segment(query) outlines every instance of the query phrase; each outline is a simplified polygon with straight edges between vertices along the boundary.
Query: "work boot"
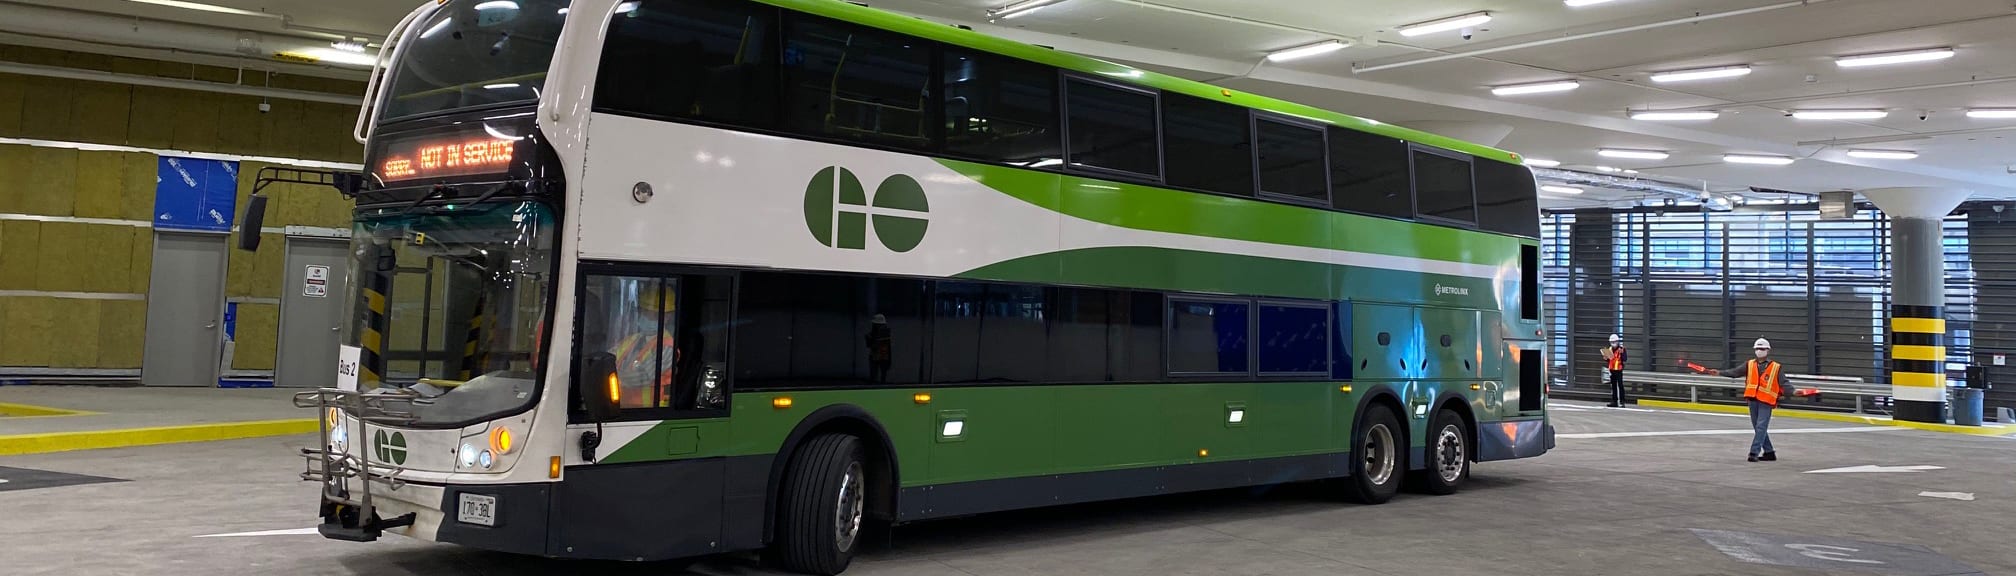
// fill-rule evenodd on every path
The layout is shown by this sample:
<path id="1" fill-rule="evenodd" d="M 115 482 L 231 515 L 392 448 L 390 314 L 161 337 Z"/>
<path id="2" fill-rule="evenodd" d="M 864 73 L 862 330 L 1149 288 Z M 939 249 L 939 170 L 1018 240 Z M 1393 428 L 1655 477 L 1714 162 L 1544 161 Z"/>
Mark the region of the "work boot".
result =
<path id="1" fill-rule="evenodd" d="M 1748 454 L 1748 462 L 1758 462 L 1759 460 L 1758 456 L 1754 454 Z"/>
<path id="2" fill-rule="evenodd" d="M 1776 461 L 1777 458 L 1774 451 L 1764 452 L 1761 456 L 1757 457 L 1759 461 Z"/>

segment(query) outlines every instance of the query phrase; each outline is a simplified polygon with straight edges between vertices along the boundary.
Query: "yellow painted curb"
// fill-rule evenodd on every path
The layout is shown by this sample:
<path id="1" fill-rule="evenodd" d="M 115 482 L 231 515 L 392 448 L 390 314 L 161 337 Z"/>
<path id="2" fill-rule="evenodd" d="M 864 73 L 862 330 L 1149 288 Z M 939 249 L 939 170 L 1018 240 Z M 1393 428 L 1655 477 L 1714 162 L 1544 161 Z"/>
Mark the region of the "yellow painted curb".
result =
<path id="1" fill-rule="evenodd" d="M 39 417 L 84 415 L 97 414 L 94 412 L 30 405 L 0 402 L 0 417 Z"/>
<path id="2" fill-rule="evenodd" d="M 1774 411 L 1774 416 L 1870 425 L 1903 427 L 1936 432 L 1983 436 L 2000 436 L 2016 434 L 2016 426 L 1964 426 L 1894 420 L 1890 418 L 1843 413 L 1781 408 Z M 1647 407 L 1741 414 L 1748 414 L 1748 406 L 1696 403 L 1656 400 L 1638 400 L 1637 405 Z"/>
<path id="3" fill-rule="evenodd" d="M 212 441 L 299 434 L 319 431 L 317 419 L 288 419 L 123 429 L 14 435 L 0 436 L 0 455 L 14 455 L 192 442 Z"/>

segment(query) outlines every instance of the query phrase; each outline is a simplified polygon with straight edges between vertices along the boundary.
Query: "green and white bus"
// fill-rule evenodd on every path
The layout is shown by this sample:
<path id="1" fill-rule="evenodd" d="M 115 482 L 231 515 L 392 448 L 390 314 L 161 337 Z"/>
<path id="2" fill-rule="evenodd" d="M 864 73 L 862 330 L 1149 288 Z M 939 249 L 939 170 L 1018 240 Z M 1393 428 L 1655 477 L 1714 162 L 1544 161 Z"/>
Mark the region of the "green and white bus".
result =
<path id="1" fill-rule="evenodd" d="M 383 533 L 549 557 L 652 560 L 761 549 L 781 567 L 820 575 L 843 571 L 868 533 L 896 524 L 1042 506 L 1276 483 L 1322 481 L 1342 499 L 1380 504 L 1406 483 L 1432 495 L 1456 492 L 1477 462 L 1539 456 L 1554 444 L 1544 399 L 1535 182 L 1516 154 L 833 0 L 445 0 L 418 8 L 394 33 L 359 126 L 369 152 L 357 199 L 340 388 L 308 394 L 330 425 L 306 475 L 323 483 L 322 533 L 367 542 Z"/>

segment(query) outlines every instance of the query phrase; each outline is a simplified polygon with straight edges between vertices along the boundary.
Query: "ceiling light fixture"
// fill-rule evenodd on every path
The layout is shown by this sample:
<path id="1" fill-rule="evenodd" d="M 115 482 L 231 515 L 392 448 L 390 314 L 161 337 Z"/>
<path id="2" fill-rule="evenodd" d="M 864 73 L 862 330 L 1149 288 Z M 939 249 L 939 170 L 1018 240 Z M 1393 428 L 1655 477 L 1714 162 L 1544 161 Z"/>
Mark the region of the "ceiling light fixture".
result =
<path id="1" fill-rule="evenodd" d="M 1564 5 L 1571 7 L 1581 7 L 1607 3 L 1614 0 L 1564 0 Z"/>
<path id="2" fill-rule="evenodd" d="M 1670 153 L 1664 151 L 1632 149 L 1615 149 L 1605 148 L 1598 150 L 1598 154 L 1605 157 L 1629 159 L 1650 160 L 1664 160 L 1670 157 Z"/>
<path id="3" fill-rule="evenodd" d="M 1794 163 L 1795 159 L 1790 157 L 1769 155 L 1737 154 L 1725 154 L 1722 159 L 1727 163 L 1782 166 Z"/>
<path id="4" fill-rule="evenodd" d="M 634 12 L 639 6 L 639 2 L 633 1 L 618 3 L 615 11 L 618 14 L 628 14 Z"/>
<path id="5" fill-rule="evenodd" d="M 1454 31 L 1483 24 L 1489 22 L 1492 18 L 1489 12 L 1476 12 L 1453 17 L 1401 26 L 1398 30 L 1402 36 L 1411 37 L 1441 32 Z"/>
<path id="6" fill-rule="evenodd" d="M 132 2 L 217 13 L 280 19 L 284 19 L 284 15 L 253 11 L 223 6 L 178 0 L 127 0 Z"/>
<path id="7" fill-rule="evenodd" d="M 1967 116 L 1971 118 L 1982 119 L 2016 119 L 2016 108 L 1976 108 L 1967 111 Z"/>
<path id="8" fill-rule="evenodd" d="M 1596 166 L 1595 169 L 1601 172 L 1610 173 L 1615 173 L 1620 172 L 1620 169 L 1614 167 L 1608 166 Z"/>
<path id="9" fill-rule="evenodd" d="M 1008 19 L 1015 18 L 1035 12 L 1040 9 L 1064 1 L 1062 0 L 1024 0 L 987 11 L 990 18 L 997 19 Z"/>
<path id="10" fill-rule="evenodd" d="M 356 53 L 328 48 L 311 48 L 309 49 L 284 52 L 285 55 L 306 59 L 325 64 L 342 64 L 360 66 L 374 66 L 377 62 L 377 57 L 373 54 Z"/>
<path id="11" fill-rule="evenodd" d="M 1492 87 L 1491 91 L 1495 96 L 1509 96 L 1559 92 L 1573 90 L 1579 87 L 1579 81 L 1560 81 L 1513 85 Z"/>
<path id="12" fill-rule="evenodd" d="M 1839 67 L 1865 67 L 1941 60 L 1953 57 L 1956 52 L 1951 48 L 1936 48 L 1932 49 L 1838 57 L 1835 61 Z"/>
<path id="13" fill-rule="evenodd" d="M 521 7 L 515 1 L 509 0 L 489 0 L 477 4 L 472 7 L 477 11 L 493 10 L 517 10 Z"/>
<path id="14" fill-rule="evenodd" d="M 1714 68 L 1697 69 L 1655 73 L 1650 77 L 1654 82 L 1665 83 L 1736 77 L 1747 75 L 1752 72 L 1752 67 L 1745 65 Z"/>
<path id="15" fill-rule="evenodd" d="M 346 40 L 331 42 L 331 47 L 338 50 L 355 53 L 363 53 L 365 50 L 365 44 L 357 41 Z"/>
<path id="16" fill-rule="evenodd" d="M 1795 110 L 1792 114 L 1794 118 L 1805 120 L 1868 120 L 1881 119 L 1887 117 L 1889 113 L 1887 110 L 1875 109 L 1836 109 L 1834 110 Z"/>
<path id="17" fill-rule="evenodd" d="M 1584 189 L 1566 186 L 1550 185 L 1544 185 L 1539 188 L 1545 192 L 1563 194 L 1578 195 L 1584 193 Z"/>
<path id="18" fill-rule="evenodd" d="M 1655 121 L 1698 121 L 1713 120 L 1719 117 L 1719 112 L 1711 111 L 1672 111 L 1668 112 L 1648 111 L 1630 113 L 1630 118 L 1634 120 Z"/>
<path id="19" fill-rule="evenodd" d="M 1893 150 L 1851 149 L 1846 154 L 1851 157 L 1867 159 L 1898 160 L 1909 160 L 1917 158 L 1919 154 L 1913 151 Z"/>
<path id="20" fill-rule="evenodd" d="M 1525 165 L 1530 166 L 1548 168 L 1558 167 L 1561 163 L 1555 160 L 1531 158 L 1526 158 L 1524 161 Z"/>
<path id="21" fill-rule="evenodd" d="M 1348 42 L 1334 39 L 1272 52 L 1266 55 L 1266 60 L 1274 62 L 1282 62 L 1325 54 L 1337 51 L 1349 46 Z"/>

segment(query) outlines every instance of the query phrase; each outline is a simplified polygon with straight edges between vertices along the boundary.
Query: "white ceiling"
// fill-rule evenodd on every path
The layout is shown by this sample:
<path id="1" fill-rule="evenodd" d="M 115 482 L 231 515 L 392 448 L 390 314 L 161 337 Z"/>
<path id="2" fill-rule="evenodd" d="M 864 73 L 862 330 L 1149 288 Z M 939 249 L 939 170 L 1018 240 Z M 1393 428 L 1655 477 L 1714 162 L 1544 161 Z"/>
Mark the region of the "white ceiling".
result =
<path id="1" fill-rule="evenodd" d="M 1026 16 L 989 24 L 986 11 L 1012 0 L 866 0 L 871 6 L 974 27 L 982 31 L 1400 124 L 1460 122 L 1512 128 L 1498 146 L 1581 170 L 1604 164 L 1719 191 L 1759 187 L 1805 192 L 1893 186 L 1958 186 L 1997 199 L 2016 195 L 2016 120 L 1967 119 L 1961 112 L 1970 107 L 2016 107 L 2016 6 L 2009 0 L 1733 0 L 1622 0 L 1574 9 L 1554 0 L 1066 0 Z M 350 33 L 379 36 L 415 5 L 416 0 L 205 0 L 214 4 L 284 15 L 284 19 L 210 13 L 120 0 L 0 0 L 211 25 L 274 34 Z M 1959 55 L 1939 62 L 1856 69 L 1838 68 L 1834 56 L 1952 46 Z M 1456 32 L 1403 38 L 1399 25 L 1488 10 L 1495 17 L 1466 40 Z M 1741 64 L 1753 66 L 1754 73 L 1739 78 L 1655 85 L 1647 78 L 1653 72 Z M 1818 121 L 1789 119 L 1783 111 L 1799 108 L 1885 108 L 1892 116 L 1879 121 Z M 1304 60 L 1259 65 L 1267 52 L 1328 38 L 1353 39 L 1351 48 Z M 1626 110 L 1717 109 L 1723 117 L 1706 123 L 1629 121 Z M 1572 92 L 1509 97 L 1493 96 L 1489 86 L 1577 78 L 1583 86 Z M 1843 139 L 1861 139 L 1853 147 L 1919 151 L 1916 161 L 1848 159 Z M 1597 147 L 1667 149 L 1673 157 L 1658 162 L 1598 158 Z M 1803 158 L 1789 167 L 1726 165 L 1724 153 L 1780 154 Z M 1433 57 L 1594 34 L 1582 38 L 1375 71 L 1362 69 Z M 1619 200 L 1643 194 L 1593 191 L 1581 201 Z M 1658 23 L 1703 16 L 1698 22 L 1658 27 Z"/>

